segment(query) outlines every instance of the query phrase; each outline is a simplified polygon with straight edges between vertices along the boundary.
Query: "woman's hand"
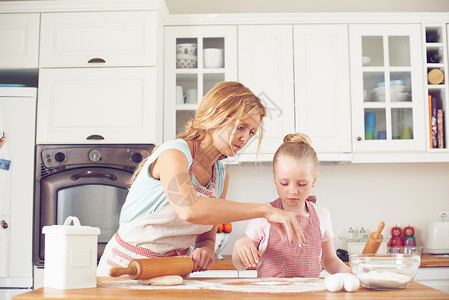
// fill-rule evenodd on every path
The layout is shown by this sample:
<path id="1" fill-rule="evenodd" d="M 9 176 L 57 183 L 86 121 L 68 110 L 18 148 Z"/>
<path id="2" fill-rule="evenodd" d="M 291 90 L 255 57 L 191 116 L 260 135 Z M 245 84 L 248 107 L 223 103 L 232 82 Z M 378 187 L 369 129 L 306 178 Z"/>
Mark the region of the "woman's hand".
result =
<path id="1" fill-rule="evenodd" d="M 235 244 L 233 254 L 233 263 L 237 257 L 246 267 L 255 267 L 259 261 L 260 254 L 257 249 L 254 241 L 245 235 L 244 237 L 236 241 Z M 243 267 L 238 269 L 244 269 Z"/>
<path id="2" fill-rule="evenodd" d="M 297 244 L 301 247 L 306 243 L 304 234 L 298 222 L 294 213 L 287 211 L 281 210 L 276 208 L 272 208 L 266 213 L 265 217 L 268 222 L 277 229 L 281 236 L 282 241 L 288 240 L 288 242 L 293 243 L 296 238 Z"/>
<path id="3" fill-rule="evenodd" d="M 197 248 L 192 252 L 191 257 L 193 261 L 193 272 L 204 271 L 208 270 L 214 263 L 213 253 L 211 253 L 211 250 L 207 247 L 200 247 L 198 248 Z"/>

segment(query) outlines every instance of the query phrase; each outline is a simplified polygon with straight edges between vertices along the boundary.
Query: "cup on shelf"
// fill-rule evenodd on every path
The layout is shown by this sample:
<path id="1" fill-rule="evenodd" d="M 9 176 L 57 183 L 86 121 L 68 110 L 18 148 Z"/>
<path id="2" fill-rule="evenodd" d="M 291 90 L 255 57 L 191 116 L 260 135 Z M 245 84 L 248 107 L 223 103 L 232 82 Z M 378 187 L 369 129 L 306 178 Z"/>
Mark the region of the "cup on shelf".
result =
<path id="1" fill-rule="evenodd" d="M 413 139 L 413 135 L 412 128 L 409 126 L 404 126 L 402 127 L 401 128 L 400 139 Z"/>
<path id="2" fill-rule="evenodd" d="M 185 99 L 185 103 L 190 104 L 196 104 L 197 102 L 197 90 L 195 89 L 190 89 L 186 92 Z"/>
<path id="3" fill-rule="evenodd" d="M 368 140 L 372 140 L 374 139 L 374 135 L 376 124 L 376 117 L 374 112 L 366 112 L 365 115 L 365 139 Z"/>
<path id="4" fill-rule="evenodd" d="M 183 104 L 185 103 L 184 98 L 183 90 L 182 86 L 176 86 L 176 104 L 181 105 L 179 104 Z"/>
<path id="5" fill-rule="evenodd" d="M 207 68 L 223 68 L 224 66 L 224 55 L 223 57 L 224 52 L 223 49 L 215 48 L 206 48 L 208 49 L 204 49 L 204 67 Z"/>
<path id="6" fill-rule="evenodd" d="M 386 131 L 384 130 L 379 130 L 377 134 L 377 138 L 378 140 L 385 139 L 386 139 Z"/>
<path id="7" fill-rule="evenodd" d="M 364 66 L 368 66 L 371 62 L 371 57 L 365 56 L 363 56 L 362 59 L 362 65 Z"/>

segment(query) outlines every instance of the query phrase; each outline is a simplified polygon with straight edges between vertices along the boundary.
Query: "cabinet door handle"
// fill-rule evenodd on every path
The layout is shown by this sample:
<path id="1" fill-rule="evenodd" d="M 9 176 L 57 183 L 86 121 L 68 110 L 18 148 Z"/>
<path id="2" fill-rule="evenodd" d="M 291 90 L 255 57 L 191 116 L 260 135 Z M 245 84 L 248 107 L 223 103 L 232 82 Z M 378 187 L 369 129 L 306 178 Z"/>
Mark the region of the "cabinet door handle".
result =
<path id="1" fill-rule="evenodd" d="M 363 139 L 360 137 L 361 136 L 357 137 L 357 141 L 361 141 Z"/>
<path id="2" fill-rule="evenodd" d="M 105 63 L 105 60 L 101 58 L 93 58 L 89 60 L 88 63 Z"/>
<path id="3" fill-rule="evenodd" d="M 104 137 L 100 135 L 94 134 L 89 136 L 85 139 L 88 140 L 104 140 Z"/>

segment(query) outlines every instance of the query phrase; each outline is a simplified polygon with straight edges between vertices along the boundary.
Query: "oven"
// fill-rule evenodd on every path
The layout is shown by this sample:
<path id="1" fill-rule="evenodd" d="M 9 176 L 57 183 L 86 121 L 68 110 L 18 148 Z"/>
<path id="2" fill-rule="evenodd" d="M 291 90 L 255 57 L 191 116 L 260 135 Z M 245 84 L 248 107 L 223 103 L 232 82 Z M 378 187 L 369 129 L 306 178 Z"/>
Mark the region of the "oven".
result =
<path id="1" fill-rule="evenodd" d="M 140 162 L 151 154 L 154 146 L 150 144 L 144 145 L 139 144 L 123 145 L 100 144 L 90 145 L 85 144 L 81 145 L 38 145 L 36 151 L 36 167 L 33 248 L 33 263 L 37 266 L 43 266 L 45 258 L 45 237 L 42 233 L 43 226 L 62 225 L 68 216 L 77 216 L 82 226 L 91 226 L 100 228 L 101 233 L 98 237 L 98 261 L 101 256 L 107 243 L 118 228 L 120 211 L 128 192 L 130 178 Z"/>

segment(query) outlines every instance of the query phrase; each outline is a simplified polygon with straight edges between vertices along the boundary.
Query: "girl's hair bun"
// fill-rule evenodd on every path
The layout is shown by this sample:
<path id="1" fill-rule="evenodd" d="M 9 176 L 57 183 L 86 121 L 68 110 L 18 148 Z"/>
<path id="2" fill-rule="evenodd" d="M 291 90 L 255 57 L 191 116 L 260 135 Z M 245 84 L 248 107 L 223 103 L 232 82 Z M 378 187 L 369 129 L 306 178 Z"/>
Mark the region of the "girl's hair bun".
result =
<path id="1" fill-rule="evenodd" d="M 291 133 L 293 134 L 288 134 L 284 137 L 283 142 L 288 143 L 304 143 L 311 146 L 311 138 L 307 135 L 303 133 Z"/>

